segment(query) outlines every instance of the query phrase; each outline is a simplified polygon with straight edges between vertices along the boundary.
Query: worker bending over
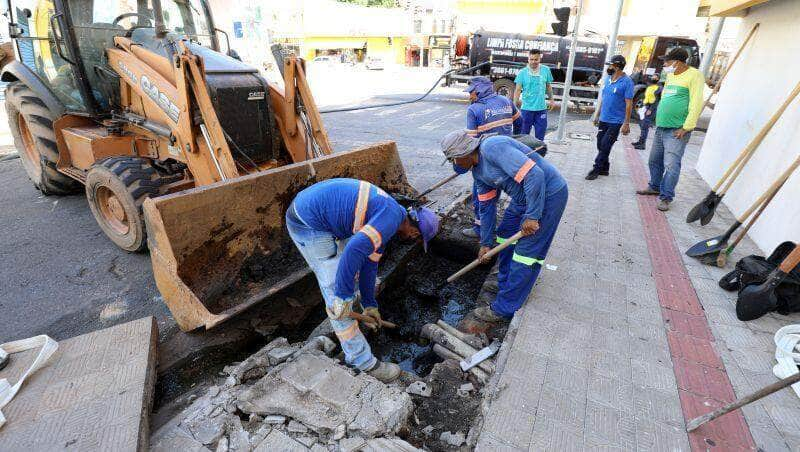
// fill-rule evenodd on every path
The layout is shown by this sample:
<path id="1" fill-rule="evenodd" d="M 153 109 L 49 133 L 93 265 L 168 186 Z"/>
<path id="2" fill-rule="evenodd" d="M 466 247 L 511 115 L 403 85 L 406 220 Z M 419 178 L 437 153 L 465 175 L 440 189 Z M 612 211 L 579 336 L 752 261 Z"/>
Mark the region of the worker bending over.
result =
<path id="1" fill-rule="evenodd" d="M 356 321 L 350 317 L 358 290 L 364 314 L 373 318 L 380 326 L 380 315 L 375 297 L 375 289 L 378 263 L 388 241 L 396 234 L 402 239 L 415 239 L 421 236 L 426 250 L 428 242 L 438 233 L 439 217 L 428 208 L 404 208 L 384 191 L 368 182 L 351 179 L 338 178 L 319 182 L 301 191 L 294 199 L 286 213 L 286 222 L 289 234 L 316 277 L 326 305 L 326 311 L 344 352 L 347 363 L 384 382 L 392 381 L 400 375 L 400 368 L 396 364 L 379 362 L 374 356 Z"/>
<path id="2" fill-rule="evenodd" d="M 532 289 L 553 239 L 568 199 L 567 183 L 555 167 L 524 145 L 509 137 L 498 136 L 476 139 L 469 136 L 463 131 L 456 131 L 446 135 L 441 144 L 445 157 L 461 168 L 470 168 L 477 187 L 481 220 L 481 246 L 478 257 L 482 259 L 495 243 L 501 243 L 521 230 L 525 237 L 499 254 L 498 294 L 490 307 L 477 308 L 473 315 L 480 321 L 492 323 L 511 318 L 522 305 Z M 495 235 L 496 207 L 500 192 L 505 192 L 511 199 Z"/>

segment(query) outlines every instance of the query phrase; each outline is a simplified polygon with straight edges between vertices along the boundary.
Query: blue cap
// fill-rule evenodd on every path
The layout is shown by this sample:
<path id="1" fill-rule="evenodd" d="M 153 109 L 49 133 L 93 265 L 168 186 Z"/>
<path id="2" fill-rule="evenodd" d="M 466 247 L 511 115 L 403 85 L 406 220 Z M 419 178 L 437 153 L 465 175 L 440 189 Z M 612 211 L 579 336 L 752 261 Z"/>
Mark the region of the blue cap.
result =
<path id="1" fill-rule="evenodd" d="M 474 91 L 483 85 L 488 85 L 493 87 L 493 83 L 489 78 L 482 76 L 472 78 L 469 82 L 469 86 L 463 91 L 470 93 Z"/>
<path id="2" fill-rule="evenodd" d="M 428 243 L 435 237 L 439 230 L 440 220 L 439 216 L 430 209 L 423 207 L 409 208 L 409 215 L 411 218 L 417 225 L 423 239 L 424 248 L 427 253 L 428 247 Z"/>

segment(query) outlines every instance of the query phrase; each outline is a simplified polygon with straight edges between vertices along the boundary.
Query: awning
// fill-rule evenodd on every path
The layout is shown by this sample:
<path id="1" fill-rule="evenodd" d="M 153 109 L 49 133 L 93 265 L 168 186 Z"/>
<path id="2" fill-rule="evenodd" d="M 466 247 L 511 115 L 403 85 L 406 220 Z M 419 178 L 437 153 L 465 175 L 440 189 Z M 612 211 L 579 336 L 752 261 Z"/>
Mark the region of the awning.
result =
<path id="1" fill-rule="evenodd" d="M 306 40 L 304 43 L 305 47 L 311 49 L 325 50 L 342 49 L 361 49 L 366 47 L 366 41 L 362 39 L 341 39 L 329 40 Z"/>

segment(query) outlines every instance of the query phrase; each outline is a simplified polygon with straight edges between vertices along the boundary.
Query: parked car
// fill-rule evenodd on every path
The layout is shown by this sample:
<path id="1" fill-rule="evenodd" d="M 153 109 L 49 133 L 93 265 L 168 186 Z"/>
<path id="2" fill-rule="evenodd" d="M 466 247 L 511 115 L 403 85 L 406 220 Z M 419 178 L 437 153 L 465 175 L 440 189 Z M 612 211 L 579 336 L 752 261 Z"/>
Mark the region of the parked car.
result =
<path id="1" fill-rule="evenodd" d="M 385 64 L 383 58 L 377 57 L 367 56 L 366 58 L 365 65 L 368 70 L 385 70 Z"/>

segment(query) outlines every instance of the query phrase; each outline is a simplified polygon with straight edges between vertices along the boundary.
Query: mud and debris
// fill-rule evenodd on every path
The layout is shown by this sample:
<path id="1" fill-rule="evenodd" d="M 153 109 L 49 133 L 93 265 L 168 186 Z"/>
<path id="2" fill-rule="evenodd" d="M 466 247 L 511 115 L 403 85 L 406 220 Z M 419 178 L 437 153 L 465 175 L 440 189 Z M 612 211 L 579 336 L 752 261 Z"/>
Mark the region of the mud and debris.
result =
<path id="1" fill-rule="evenodd" d="M 434 364 L 442 360 L 432 352 L 430 345 L 425 341 L 420 339 L 420 331 L 425 324 L 436 323 L 440 318 L 454 327 L 468 312 L 476 307 L 476 299 L 486 275 L 489 271 L 489 267 L 481 267 L 475 270 L 470 278 L 462 278 L 451 284 L 446 284 L 446 278 L 461 268 L 467 262 L 450 259 L 450 255 L 440 255 L 434 250 L 409 263 L 395 283 L 385 289 L 378 297 L 381 313 L 384 319 L 397 324 L 398 328 L 394 330 L 384 330 L 377 334 L 370 335 L 369 340 L 374 354 L 381 360 L 398 363 L 402 369 L 420 376 L 426 376 L 430 371 Z M 449 248 L 454 251 L 455 246 Z"/>

